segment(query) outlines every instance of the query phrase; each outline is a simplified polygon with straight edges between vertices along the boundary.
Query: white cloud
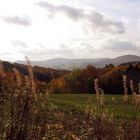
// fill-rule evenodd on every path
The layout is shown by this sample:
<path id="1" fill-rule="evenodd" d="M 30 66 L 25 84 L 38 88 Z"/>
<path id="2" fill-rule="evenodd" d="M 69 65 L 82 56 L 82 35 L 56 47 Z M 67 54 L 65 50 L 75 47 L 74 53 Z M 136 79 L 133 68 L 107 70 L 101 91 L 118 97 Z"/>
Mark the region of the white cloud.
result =
<path id="1" fill-rule="evenodd" d="M 137 54 L 139 55 L 140 46 L 139 35 L 140 37 L 139 27 L 139 23 L 140 11 L 139 6 L 140 2 L 133 1 L 127 0 L 123 1 L 107 0 L 110 2 L 106 3 L 106 0 L 101 1 L 93 0 L 70 0 L 72 1 L 64 0 L 59 1 L 57 0 L 45 0 L 41 3 L 40 0 L 26 0 L 22 1 L 16 0 L 5 0 L 0 2 L 0 45 L 1 52 L 0 53 L 0 59 L 11 60 L 13 61 L 17 59 L 24 59 L 24 56 L 27 55 L 34 60 L 41 60 L 56 57 L 79 58 L 100 57 L 105 56 L 109 57 L 113 57 L 128 53 Z"/>
<path id="2" fill-rule="evenodd" d="M 74 21 L 79 21 L 79 19 L 82 23 L 83 21 L 87 22 L 87 24 L 89 27 L 90 25 L 93 30 L 93 31 L 97 29 L 103 32 L 112 33 L 124 33 L 124 30 L 123 23 L 116 21 L 113 20 L 108 18 L 104 15 L 100 13 L 93 11 L 86 11 L 83 9 L 73 7 L 65 5 L 56 5 L 46 2 L 41 2 L 43 1 L 39 2 L 38 1 L 37 5 L 43 8 L 44 8 L 50 12 L 50 13 L 49 17 L 53 17 L 58 13 L 62 13 L 66 15 L 68 17 Z"/>

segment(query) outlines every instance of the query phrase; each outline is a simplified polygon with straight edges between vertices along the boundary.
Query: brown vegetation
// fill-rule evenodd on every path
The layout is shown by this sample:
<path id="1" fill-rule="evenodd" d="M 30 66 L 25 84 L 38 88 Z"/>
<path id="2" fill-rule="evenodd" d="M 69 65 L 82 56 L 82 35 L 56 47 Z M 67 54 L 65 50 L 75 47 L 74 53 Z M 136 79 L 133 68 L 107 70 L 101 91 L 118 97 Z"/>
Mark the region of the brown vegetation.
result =
<path id="1" fill-rule="evenodd" d="M 133 80 L 134 85 L 134 89 L 137 91 L 139 86 L 140 78 L 140 64 L 133 64 L 135 65 L 127 64 L 129 65 L 124 64 L 126 65 L 121 65 L 116 67 L 112 65 L 108 65 L 105 67 L 101 69 L 100 68 L 96 68 L 90 65 L 86 68 L 82 70 L 78 69 L 71 72 L 59 78 L 55 79 L 53 79 L 49 84 L 51 88 L 52 86 L 54 94 L 55 93 L 66 93 L 64 92 L 71 93 L 95 93 L 95 89 L 91 88 L 93 87 L 94 79 L 97 78 L 99 79 L 102 89 L 108 94 L 122 94 L 124 89 L 123 90 L 122 82 L 124 73 L 126 76 L 127 74 L 128 82 L 127 80 L 127 85 L 129 85 L 129 82 L 131 80 Z M 128 94 L 132 93 L 130 87 L 131 86 L 128 86 Z"/>
<path id="2" fill-rule="evenodd" d="M 51 80 L 50 85 L 54 86 L 52 90 L 60 92 L 59 90 L 63 90 L 64 93 L 66 89 L 71 92 L 78 92 L 90 90 L 96 90 L 97 99 L 100 107 L 98 115 L 95 110 L 91 113 L 92 106 L 90 104 L 87 108 L 88 112 L 83 112 L 79 110 L 63 110 L 58 108 L 54 106 L 50 108 L 46 108 L 47 112 L 42 110 L 36 104 L 42 104 L 42 102 L 38 100 L 36 93 L 37 89 L 36 85 L 38 81 L 34 82 L 34 75 L 32 65 L 31 67 L 30 63 L 28 59 L 28 74 L 24 75 L 16 68 L 13 69 L 13 71 L 5 71 L 2 62 L 0 62 L 0 127 L 0 140 L 49 140 L 53 139 L 68 140 L 126 140 L 140 140 L 140 122 L 139 118 L 134 118 L 129 120 L 128 118 L 124 118 L 121 120 L 115 120 L 112 113 L 110 113 L 106 110 L 103 110 L 105 99 L 104 90 L 100 88 L 103 86 L 101 79 L 105 78 L 107 81 L 108 76 L 113 75 L 121 77 L 117 82 L 121 80 L 120 82 L 121 86 L 124 91 L 124 95 L 128 94 L 128 87 L 130 87 L 131 92 L 134 92 L 134 84 L 135 84 L 129 76 L 129 71 L 130 67 L 125 67 L 125 72 L 122 66 L 116 68 L 111 66 L 111 68 L 105 68 L 105 70 L 97 69 L 92 66 L 88 66 L 85 70 L 76 70 L 58 79 Z M 136 92 L 132 97 L 134 100 L 134 109 L 137 109 L 139 101 L 139 96 Z M 126 74 L 123 79 L 122 77 L 124 73 Z M 106 76 L 102 76 L 102 71 L 103 73 Z M 48 99 L 48 91 L 46 96 Z M 130 69 L 133 69 L 132 65 Z M 131 84 L 129 86 L 129 80 Z M 124 81 L 124 89 L 123 87 L 123 83 Z M 95 89 L 93 87 L 95 84 Z M 124 101 L 127 103 L 127 100 Z M 116 83 L 112 83 L 115 85 Z M 43 98 L 40 99 L 43 100 Z M 47 101 L 47 99 L 44 100 Z M 115 99 L 112 100 L 115 101 Z"/>

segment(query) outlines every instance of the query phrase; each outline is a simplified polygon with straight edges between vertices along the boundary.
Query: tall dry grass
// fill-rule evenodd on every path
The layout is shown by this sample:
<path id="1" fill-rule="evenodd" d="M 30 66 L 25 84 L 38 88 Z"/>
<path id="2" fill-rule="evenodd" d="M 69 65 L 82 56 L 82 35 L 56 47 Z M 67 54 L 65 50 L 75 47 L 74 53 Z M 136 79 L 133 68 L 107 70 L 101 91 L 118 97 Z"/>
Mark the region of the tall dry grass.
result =
<path id="1" fill-rule="evenodd" d="M 18 70 L 14 68 L 13 72 L 15 79 L 14 93 L 10 93 L 6 92 L 5 81 L 6 76 L 2 62 L 0 60 L 0 86 L 1 84 L 0 91 L 0 140 L 52 140 L 56 139 L 65 140 L 133 140 L 140 140 L 140 119 L 130 120 L 126 119 L 128 118 L 122 119 L 119 123 L 115 120 L 113 112 L 110 113 L 107 109 L 102 109 L 105 105 L 106 101 L 105 94 L 99 83 L 99 79 L 94 79 L 94 86 L 96 93 L 96 97 L 98 104 L 100 108 L 100 112 L 99 115 L 95 115 L 98 110 L 96 108 L 92 109 L 92 104 L 89 105 L 86 113 L 75 110 L 64 110 L 56 108 L 50 109 L 48 107 L 46 112 L 41 111 L 36 105 L 37 101 L 38 103 L 36 92 L 36 88 L 35 84 L 34 79 L 33 69 L 30 62 L 26 56 L 26 58 L 28 65 L 29 76 L 23 76 Z M 135 98 L 134 100 L 135 104 L 139 105 L 138 104 L 139 95 L 135 93 L 134 86 L 134 82 L 131 80 L 128 86 L 127 81 L 128 80 L 126 75 L 123 76 L 124 97 L 124 101 L 127 102 L 129 97 L 128 92 L 128 87 L 129 85 L 133 94 Z M 49 92 L 47 89 L 46 95 L 47 100 L 49 96 Z M 42 95 L 39 95 L 42 101 L 44 96 L 41 98 Z M 115 102 L 115 98 L 112 98 L 112 101 Z M 91 100 L 87 101 L 91 103 Z"/>
<path id="2" fill-rule="evenodd" d="M 38 140 L 42 138 L 45 132 L 44 131 L 45 129 L 43 123 L 44 120 L 41 118 L 40 114 L 36 108 L 35 105 L 36 100 L 37 102 L 36 96 L 36 92 L 34 80 L 32 67 L 30 64 L 29 59 L 25 58 L 28 60 L 28 66 L 29 76 L 27 76 L 21 77 L 21 75 L 18 70 L 14 68 L 13 72 L 15 76 L 15 80 L 16 84 L 15 83 L 14 93 L 5 93 L 5 83 L 4 85 L 5 79 L 5 74 L 2 62 L 0 62 L 0 78 L 1 84 L 0 101 L 0 105 L 1 109 L 0 114 L 0 140 Z M 6 96 L 7 100 L 4 100 Z"/>

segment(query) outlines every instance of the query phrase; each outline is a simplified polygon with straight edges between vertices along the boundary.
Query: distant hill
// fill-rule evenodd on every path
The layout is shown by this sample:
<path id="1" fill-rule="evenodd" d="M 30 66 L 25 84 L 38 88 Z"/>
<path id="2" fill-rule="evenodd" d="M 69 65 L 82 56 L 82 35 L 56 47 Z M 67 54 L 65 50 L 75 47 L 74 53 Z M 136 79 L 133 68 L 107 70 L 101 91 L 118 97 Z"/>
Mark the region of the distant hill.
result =
<path id="1" fill-rule="evenodd" d="M 111 63 L 115 65 L 119 65 L 123 63 L 136 62 L 140 62 L 140 57 L 135 55 L 125 55 L 123 56 L 117 57 L 113 59 L 107 60 L 106 61 L 105 59 L 106 63 Z"/>
<path id="2" fill-rule="evenodd" d="M 80 59 L 74 59 L 60 58 L 56 58 L 43 61 L 32 61 L 32 65 L 35 66 L 35 65 L 37 66 L 53 68 L 58 69 L 62 69 L 71 70 L 77 68 L 85 68 L 88 64 L 93 65 L 97 67 L 103 67 L 108 64 L 110 64 L 119 65 L 123 63 L 136 62 L 140 62 L 140 57 L 135 55 L 124 55 L 119 57 L 113 58 L 102 58 Z M 17 61 L 16 63 L 26 64 L 26 62 L 24 61 Z"/>
<path id="3" fill-rule="evenodd" d="M 51 59 L 43 61 L 32 61 L 32 65 L 35 66 L 35 65 L 37 66 L 46 67 L 58 69 L 62 69 L 71 70 L 77 68 L 85 68 L 87 65 L 97 63 L 101 61 L 102 60 L 104 60 L 104 58 L 94 59 L 75 59 L 59 58 L 53 58 L 55 59 Z M 16 61 L 16 63 L 25 64 L 27 63 L 24 61 Z"/>

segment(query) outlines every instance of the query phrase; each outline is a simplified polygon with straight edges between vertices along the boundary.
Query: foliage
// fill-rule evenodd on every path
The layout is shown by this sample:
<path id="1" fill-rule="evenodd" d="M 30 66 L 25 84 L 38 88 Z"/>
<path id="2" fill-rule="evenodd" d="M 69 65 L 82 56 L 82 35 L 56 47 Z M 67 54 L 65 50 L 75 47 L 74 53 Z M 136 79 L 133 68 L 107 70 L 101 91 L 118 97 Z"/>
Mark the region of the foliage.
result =
<path id="1" fill-rule="evenodd" d="M 101 69 L 102 68 L 96 68 L 90 65 L 88 66 L 84 69 L 76 69 L 69 73 L 59 78 L 53 79 L 49 84 L 50 87 L 52 88 L 54 93 L 93 93 L 95 92 L 94 85 L 94 79 L 97 78 L 99 79 L 100 83 L 101 86 L 105 93 L 110 94 L 122 94 L 123 92 L 123 87 L 122 78 L 124 74 L 126 74 L 129 80 L 127 84 L 129 84 L 129 81 L 133 79 L 135 91 L 136 90 L 138 90 L 138 85 L 140 82 L 140 64 L 130 65 L 121 65 L 116 67 L 110 64 Z M 130 88 L 131 87 L 128 87 L 129 93 L 131 93 Z M 59 84 L 62 83 L 64 84 Z"/>
<path id="2" fill-rule="evenodd" d="M 135 99 L 140 99 L 139 95 L 134 92 L 132 96 L 127 94 L 127 100 L 123 100 L 123 96 L 117 96 L 105 95 L 103 91 L 100 86 L 96 86 L 97 90 L 99 90 L 99 101 L 93 94 L 87 95 L 89 94 L 54 94 L 50 95 L 48 90 L 46 91 L 47 86 L 45 82 L 38 81 L 35 77 L 35 73 L 28 59 L 27 58 L 28 65 L 27 69 L 29 74 L 25 75 L 16 68 L 6 71 L 1 61 L 0 64 L 0 132 L 0 140 L 53 140 L 55 139 L 62 140 L 129 140 L 127 139 L 140 140 L 140 107 L 139 109 L 140 100 Z M 139 74 L 139 67 L 133 66 L 130 67 L 120 66 L 116 68 L 112 65 L 102 70 L 103 69 L 97 69 L 92 66 L 88 66 L 86 69 L 80 70 L 75 70 L 60 78 L 53 79 L 50 84 L 54 88 L 50 91 L 60 92 L 60 91 L 64 92 L 68 91 L 72 93 L 77 92 L 85 93 L 87 91 L 94 92 L 93 82 L 95 78 L 103 81 L 98 84 L 96 79 L 96 84 L 103 86 L 102 82 L 113 84 L 105 90 L 112 90 L 116 88 L 121 88 L 117 86 L 120 85 L 122 88 L 122 78 L 121 76 L 125 73 L 128 78 L 124 81 L 125 88 L 128 86 L 129 78 L 133 78 L 131 74 L 136 70 Z M 42 94 L 40 93 L 45 91 L 46 94 Z M 105 73 L 103 77 L 101 73 Z M 137 84 L 136 80 L 133 84 Z M 35 94 L 39 91 L 40 94 Z M 131 84 L 131 90 L 133 89 Z"/>

